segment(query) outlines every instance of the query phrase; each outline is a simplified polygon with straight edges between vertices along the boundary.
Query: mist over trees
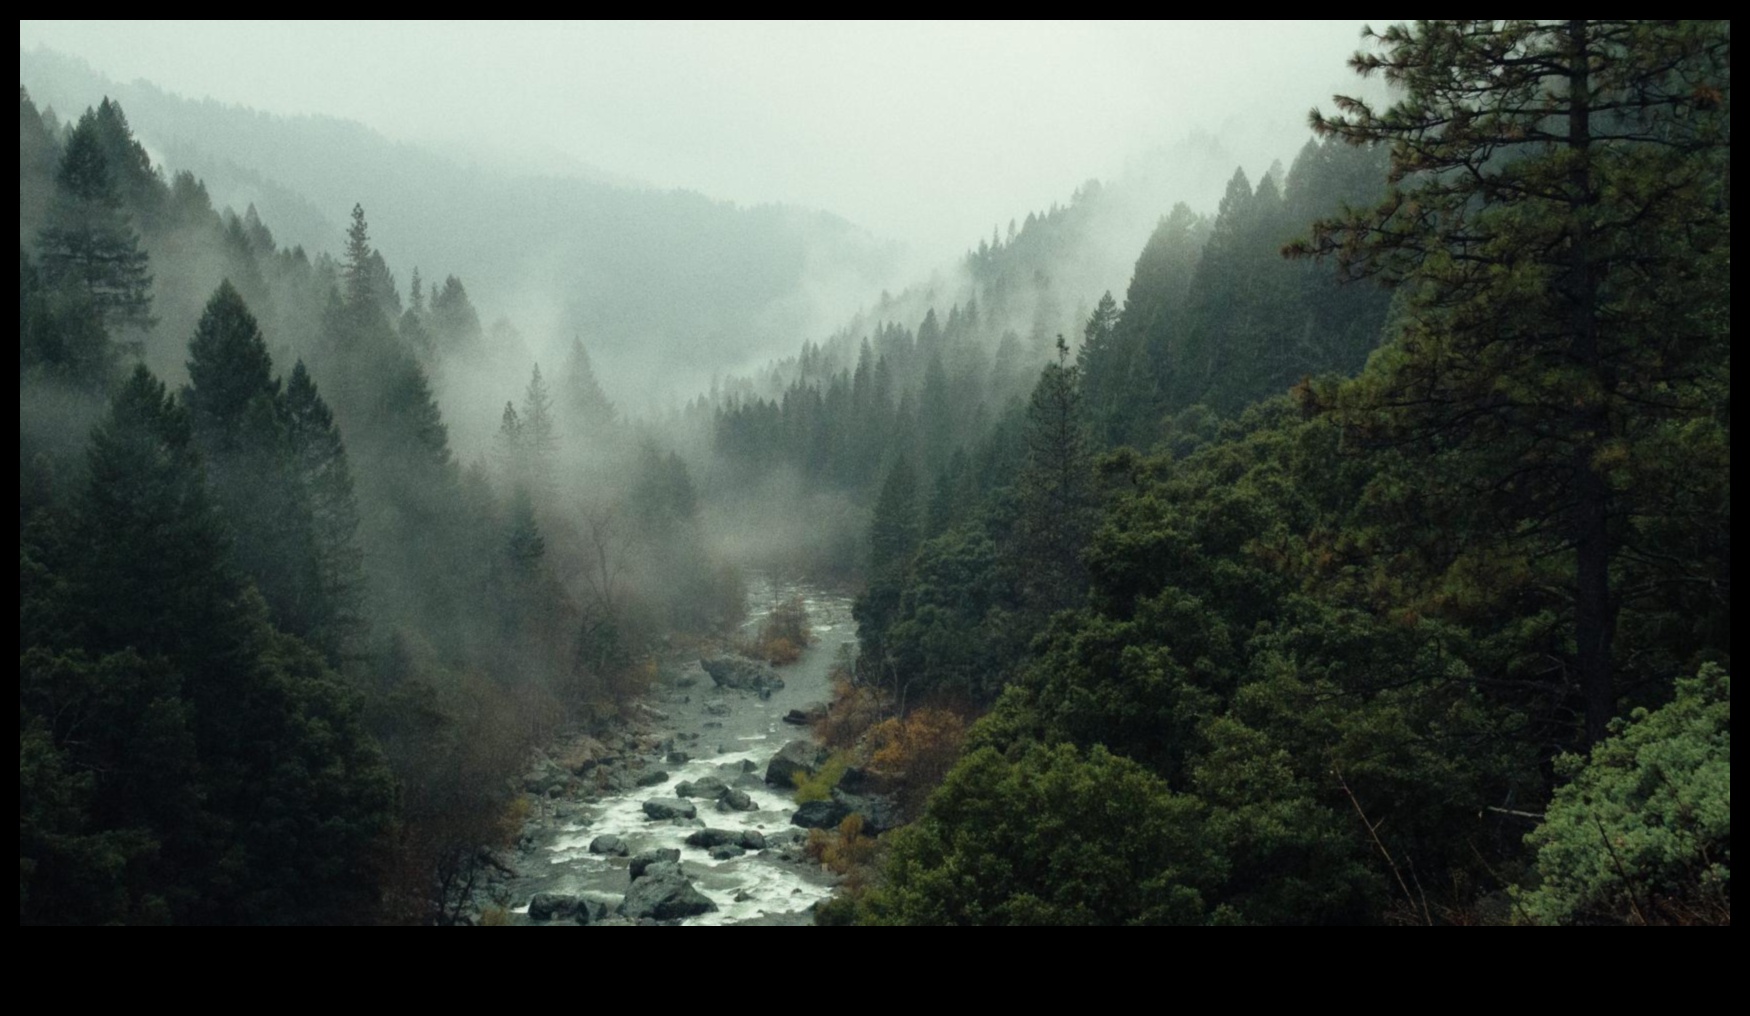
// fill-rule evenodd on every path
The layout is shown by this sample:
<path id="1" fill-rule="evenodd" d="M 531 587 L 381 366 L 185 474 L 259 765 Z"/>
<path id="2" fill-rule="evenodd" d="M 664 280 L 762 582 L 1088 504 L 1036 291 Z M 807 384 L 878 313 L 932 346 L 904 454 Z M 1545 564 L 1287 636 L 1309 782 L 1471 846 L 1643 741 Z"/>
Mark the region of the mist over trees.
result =
<path id="1" fill-rule="evenodd" d="M 1220 200 L 1202 209 L 1133 172 L 1001 225 L 953 264 L 823 326 L 792 301 L 815 256 L 866 284 L 882 255 L 832 218 L 578 180 L 504 180 L 490 199 L 450 164 L 334 120 L 282 120 L 129 87 L 215 174 L 165 173 L 112 96 L 43 108 L 21 73 L 20 923 L 474 923 L 479 884 L 530 808 L 527 758 L 563 731 L 613 729 L 652 687 L 660 662 L 731 638 L 751 573 L 786 575 L 855 593 L 856 652 L 840 659 L 813 733 L 837 753 L 815 796 L 889 801 L 891 830 L 866 835 L 860 814 L 808 841 L 811 857 L 845 878 L 818 924 L 1730 924 L 1729 22 L 1489 21 L 1394 24 L 1352 62 L 1391 91 L 1316 109 L 1309 136 L 1261 175 L 1223 163 Z M 655 409 L 627 367 L 708 349 L 685 403 Z M 804 651 L 807 616 L 798 598 L 774 613 L 760 641 Z M 592 226 L 590 238 L 543 247 L 534 219 Z M 91 82 L 40 54 L 58 95 Z M 210 181 L 265 202 L 222 208 Z M 283 175 L 224 160 L 249 146 Z M 1220 147 L 1187 141 L 1182 160 L 1203 167 Z M 360 153 L 345 172 L 323 165 L 339 143 Z M 379 247 L 378 207 L 397 225 Z"/>

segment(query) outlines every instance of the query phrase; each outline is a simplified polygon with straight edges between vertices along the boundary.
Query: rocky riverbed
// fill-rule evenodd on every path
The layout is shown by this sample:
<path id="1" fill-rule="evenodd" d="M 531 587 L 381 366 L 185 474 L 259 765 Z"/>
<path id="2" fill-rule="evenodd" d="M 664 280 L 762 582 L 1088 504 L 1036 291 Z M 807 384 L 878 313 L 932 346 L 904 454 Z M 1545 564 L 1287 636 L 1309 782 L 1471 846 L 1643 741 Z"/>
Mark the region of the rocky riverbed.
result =
<path id="1" fill-rule="evenodd" d="M 830 698 L 829 671 L 843 644 L 855 641 L 849 598 L 806 587 L 760 580 L 749 590 L 749 636 L 772 604 L 797 593 L 807 604 L 815 640 L 798 661 L 775 671 L 733 656 L 663 665 L 656 688 L 617 731 L 601 738 L 575 734 L 537 754 L 523 780 L 533 805 L 516 848 L 495 854 L 479 902 L 506 910 L 512 924 L 806 924 L 815 904 L 829 895 L 835 878 L 804 854 L 806 830 L 792 822 L 798 811 L 784 760 L 773 766 L 775 756 L 812 757 L 805 745 L 786 745 L 808 736 L 807 728 L 793 722 Z"/>

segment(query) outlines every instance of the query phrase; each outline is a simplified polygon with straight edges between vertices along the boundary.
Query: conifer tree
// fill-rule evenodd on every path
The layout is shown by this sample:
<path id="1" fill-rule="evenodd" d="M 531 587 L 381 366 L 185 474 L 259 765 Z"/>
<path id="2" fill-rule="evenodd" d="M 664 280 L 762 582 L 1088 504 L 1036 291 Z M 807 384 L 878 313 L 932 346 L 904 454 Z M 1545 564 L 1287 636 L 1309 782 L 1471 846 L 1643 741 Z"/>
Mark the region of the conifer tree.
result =
<path id="1" fill-rule="evenodd" d="M 602 429 L 612 424 L 615 414 L 614 406 L 605 394 L 593 370 L 589 355 L 579 340 L 573 339 L 568 359 L 564 387 L 566 407 L 575 423 L 577 432 L 591 435 L 594 440 Z"/>
<path id="2" fill-rule="evenodd" d="M 356 203 L 352 213 L 342 260 L 342 282 L 344 299 L 351 308 L 375 304 L 379 298 L 376 289 L 379 279 L 373 259 L 375 252 L 370 243 L 368 226 L 362 205 Z"/>
<path id="3" fill-rule="evenodd" d="M 555 426 L 552 397 L 541 375 L 540 367 L 536 363 L 524 396 L 523 409 L 520 419 L 531 487 L 531 491 L 545 497 L 551 497 L 553 484 L 553 459 L 558 449 L 558 437 Z"/>
<path id="4" fill-rule="evenodd" d="M 44 280 L 51 286 L 73 285 L 87 294 L 108 328 L 144 331 L 153 325 L 150 263 L 118 194 L 115 171 L 107 161 L 103 131 L 97 113 L 88 109 L 67 140 L 57 175 L 57 196 L 47 225 L 36 237 Z"/>
<path id="5" fill-rule="evenodd" d="M 1026 458 L 1017 482 L 1018 516 L 1015 526 L 1015 553 L 1024 574 L 1023 586 L 1030 604 L 1045 612 L 1066 608 L 1081 597 L 1086 581 L 1081 555 L 1092 529 L 1095 509 L 1091 452 L 1082 411 L 1079 368 L 1069 363 L 1067 342 L 1059 335 L 1057 362 L 1046 365 L 1029 403 L 1025 430 Z"/>
<path id="6" fill-rule="evenodd" d="M 1579 686 L 1587 741 L 1602 739 L 1618 706 L 1613 641 L 1624 593 L 1619 572 L 1637 559 L 1652 564 L 1637 531 L 1678 503 L 1724 522 L 1717 496 L 1693 486 L 1712 470 L 1647 471 L 1648 455 L 1709 457 L 1723 440 L 1729 289 L 1729 27 L 1725 23 L 1604 21 L 1426 21 L 1377 34 L 1381 52 L 1358 54 L 1352 64 L 1363 74 L 1382 73 L 1403 97 L 1378 112 L 1361 100 L 1340 98 L 1336 117 L 1313 114 L 1314 129 L 1353 143 L 1390 145 L 1392 188 L 1379 206 L 1316 225 L 1312 240 L 1290 251 L 1334 255 L 1349 277 L 1377 276 L 1406 286 L 1406 310 L 1378 371 L 1333 396 L 1343 420 L 1369 441 L 1387 440 L 1424 454 L 1429 498 L 1468 538 L 1452 567 L 1461 574 L 1492 555 L 1491 571 L 1528 578 L 1525 596 L 1565 586 L 1565 602 L 1550 606 L 1572 617 L 1574 682 Z M 1677 587 L 1697 579 L 1690 562 L 1649 581 Z M 1543 576 L 1548 561 L 1571 561 L 1567 577 Z"/>
<path id="7" fill-rule="evenodd" d="M 307 506 L 316 572 L 310 641 L 326 652 L 334 663 L 359 653 L 365 637 L 363 556 L 358 543 L 359 516 L 352 474 L 343 440 L 330 411 L 301 359 L 295 365 L 285 388 L 284 411 L 286 445 L 303 502 Z"/>

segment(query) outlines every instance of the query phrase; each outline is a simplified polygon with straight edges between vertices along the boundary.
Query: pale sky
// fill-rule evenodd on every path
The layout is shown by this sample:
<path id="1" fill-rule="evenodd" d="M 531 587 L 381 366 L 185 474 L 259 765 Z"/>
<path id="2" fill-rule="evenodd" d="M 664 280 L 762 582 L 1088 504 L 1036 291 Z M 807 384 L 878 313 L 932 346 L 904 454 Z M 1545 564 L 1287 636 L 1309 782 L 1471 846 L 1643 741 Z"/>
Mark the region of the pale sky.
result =
<path id="1" fill-rule="evenodd" d="M 1362 87 L 1345 62 L 1360 45 L 1361 22 L 933 23 L 145 23 L 23 21 L 20 47 L 42 45 L 83 58 L 116 80 L 146 79 L 172 92 L 286 114 L 324 114 L 360 121 L 396 139 L 468 145 L 551 167 L 567 156 L 622 177 L 748 204 L 777 201 L 831 210 L 877 233 L 934 252 L 962 251 L 994 225 L 1065 199 L 1085 179 L 1114 177 L 1138 154 L 1199 129 L 1219 134 L 1255 179 L 1273 156 L 1289 161 L 1304 140 L 1307 109 Z"/>

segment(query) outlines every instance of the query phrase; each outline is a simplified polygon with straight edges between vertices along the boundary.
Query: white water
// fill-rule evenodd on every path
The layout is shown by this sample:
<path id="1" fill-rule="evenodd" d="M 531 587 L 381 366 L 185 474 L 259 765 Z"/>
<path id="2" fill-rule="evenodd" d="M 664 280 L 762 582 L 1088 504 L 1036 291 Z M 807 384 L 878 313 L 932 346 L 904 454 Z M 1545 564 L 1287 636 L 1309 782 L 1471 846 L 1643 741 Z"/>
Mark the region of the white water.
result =
<path id="1" fill-rule="evenodd" d="M 691 758 L 682 764 L 655 763 L 669 775 L 664 783 L 578 806 L 522 874 L 533 890 L 523 891 L 518 913 L 525 913 L 532 891 L 574 893 L 616 904 L 627 888 L 627 859 L 590 854 L 589 842 L 607 833 L 621 837 L 633 855 L 653 848 L 679 848 L 683 870 L 719 910 L 686 920 L 685 924 L 716 925 L 754 921 L 801 922 L 810 906 L 831 894 L 832 878 L 810 862 L 796 863 L 778 857 L 777 845 L 798 831 L 789 821 L 796 806 L 791 792 L 762 783 L 767 762 L 787 741 L 808 736 L 806 729 L 780 722 L 788 711 L 822 704 L 830 697 L 829 672 L 841 644 L 855 641 L 849 599 L 802 587 L 756 579 L 749 593 L 748 635 L 753 633 L 772 604 L 797 592 L 804 596 L 816 641 L 797 662 L 777 670 L 787 684 L 764 701 L 751 692 L 717 689 L 694 663 L 697 683 L 686 689 L 660 688 L 652 704 L 670 717 L 656 726 Z M 750 795 L 756 811 L 719 811 L 713 802 L 695 798 L 696 820 L 653 821 L 642 812 L 645 800 L 676 797 L 676 784 L 711 776 Z M 683 841 L 690 834 L 703 827 L 761 831 L 772 846 L 721 862 Z M 704 707 L 720 702 L 730 705 L 729 715 L 711 715 Z"/>

